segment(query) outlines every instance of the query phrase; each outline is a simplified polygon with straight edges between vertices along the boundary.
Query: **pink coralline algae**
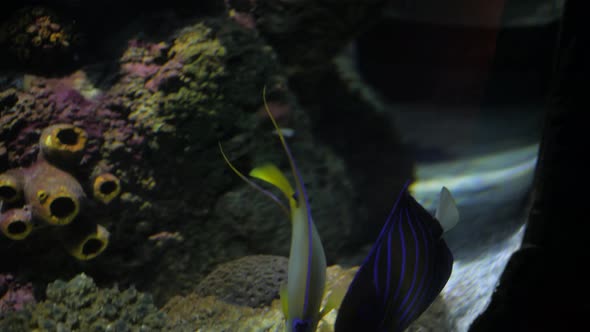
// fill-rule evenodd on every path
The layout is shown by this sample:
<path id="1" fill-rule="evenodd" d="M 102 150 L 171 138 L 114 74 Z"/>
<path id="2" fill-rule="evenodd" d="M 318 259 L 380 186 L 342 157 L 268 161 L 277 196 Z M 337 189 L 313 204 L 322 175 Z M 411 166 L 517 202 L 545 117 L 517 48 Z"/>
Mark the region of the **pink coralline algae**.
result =
<path id="1" fill-rule="evenodd" d="M 160 66 L 152 64 L 132 63 L 127 63 L 122 65 L 122 70 L 132 75 L 137 76 L 143 78 L 147 78 L 153 76 L 160 68 Z"/>
<path id="2" fill-rule="evenodd" d="M 149 92 L 154 93 L 159 90 L 166 90 L 166 87 L 172 85 L 180 80 L 181 72 L 184 64 L 180 61 L 176 59 L 169 59 L 167 54 L 171 46 L 164 42 L 152 43 L 134 39 L 128 42 L 128 48 L 122 56 L 120 60 L 122 74 L 124 74 L 123 83 L 130 83 L 131 80 L 142 79 L 144 88 L 148 89 Z"/>
<path id="3" fill-rule="evenodd" d="M 33 288 L 31 283 L 22 284 L 16 281 L 14 277 L 9 274 L 0 274 L 0 316 L 8 312 L 22 310 L 26 304 L 35 304 L 36 302 L 33 293 Z"/>
<path id="4" fill-rule="evenodd" d="M 0 124 L 8 136 L 4 141 L 5 146 L 0 146 L 0 153 L 5 152 L 4 156 L 0 155 L 0 159 L 7 162 L 9 167 L 23 166 L 30 165 L 36 158 L 38 147 L 36 143 L 42 129 L 53 123 L 70 123 L 84 129 L 88 135 L 88 143 L 81 164 L 87 164 L 101 159 L 99 153 L 106 137 L 118 140 L 133 148 L 135 160 L 139 159 L 142 151 L 141 146 L 145 143 L 134 131 L 131 124 L 125 120 L 125 115 L 112 110 L 109 106 L 109 101 L 101 92 L 86 91 L 80 85 L 87 81 L 84 72 L 76 72 L 71 75 L 61 78 L 44 78 L 31 76 L 24 79 L 28 89 L 24 91 L 12 90 L 3 93 L 14 96 L 8 105 L 1 105 L 5 108 L 0 117 Z"/>
<path id="5" fill-rule="evenodd" d="M 180 80 L 180 75 L 183 65 L 180 61 L 171 60 L 158 69 L 155 76 L 145 83 L 145 87 L 152 92 L 155 92 L 160 89 L 165 89 L 167 86 L 174 85 L 170 83 Z"/>

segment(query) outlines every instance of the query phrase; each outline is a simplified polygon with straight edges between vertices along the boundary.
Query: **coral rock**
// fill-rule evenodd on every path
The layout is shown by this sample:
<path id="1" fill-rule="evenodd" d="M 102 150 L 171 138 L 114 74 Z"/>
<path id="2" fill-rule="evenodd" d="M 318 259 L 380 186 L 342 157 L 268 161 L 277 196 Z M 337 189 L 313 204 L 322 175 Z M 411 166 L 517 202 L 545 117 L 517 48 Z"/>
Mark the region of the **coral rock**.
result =
<path id="1" fill-rule="evenodd" d="M 33 218 L 52 226 L 72 225 L 59 232 L 66 247 L 72 256 L 80 260 L 88 260 L 97 256 L 105 250 L 109 241 L 109 233 L 106 228 L 86 220 L 74 222 L 85 204 L 86 195 L 77 179 L 67 172 L 54 166 L 50 161 L 75 166 L 77 160 L 84 152 L 87 139 L 86 132 L 77 126 L 66 124 L 56 124 L 48 127 L 42 132 L 40 140 L 40 150 L 38 160 L 32 165 L 26 168 L 12 169 L 0 174 L 0 229 L 5 236 L 13 240 L 21 240 L 27 237 L 33 228 Z M 110 173 L 102 173 L 96 177 L 93 185 L 95 199 L 107 204 L 120 193 L 120 181 Z M 24 197 L 24 206 L 20 208 L 12 206 L 19 204 Z M 4 201 L 10 207 L 2 214 Z M 102 164 L 98 169 L 105 168 Z"/>
<path id="2" fill-rule="evenodd" d="M 198 284 L 196 293 L 202 296 L 214 295 L 218 298 L 232 304 L 254 307 L 266 306 L 271 304 L 273 300 L 278 298 L 278 291 L 281 284 L 287 280 L 288 259 L 286 257 L 265 255 L 257 255 L 255 256 L 248 256 L 226 263 L 220 265 Z"/>
<path id="3" fill-rule="evenodd" d="M 74 32 L 73 24 L 69 24 L 55 11 L 42 7 L 25 7 L 14 12 L 12 16 L 0 27 L 0 45 L 14 56 L 20 63 L 34 67 L 39 70 L 53 69 L 61 64 L 65 65 L 74 59 L 74 52 L 79 45 L 80 35 Z"/>
<path id="4" fill-rule="evenodd" d="M 139 292 L 132 287 L 121 292 L 117 287 L 110 289 L 99 289 L 91 279 L 83 273 L 66 282 L 58 280 L 48 285 L 46 292 L 46 300 L 33 307 L 26 309 L 27 315 L 19 320 L 21 327 L 15 326 L 17 322 L 12 322 L 12 330 L 17 331 L 111 331 L 164 331 L 166 316 L 155 307 L 150 296 Z M 4 329 L 6 324 L 0 320 L 0 328 Z"/>
<path id="5" fill-rule="evenodd" d="M 35 304 L 35 299 L 33 295 L 33 288 L 31 283 L 22 284 L 17 282 L 13 276 L 9 274 L 0 274 L 0 318 L 9 312 L 22 310 L 27 304 Z"/>

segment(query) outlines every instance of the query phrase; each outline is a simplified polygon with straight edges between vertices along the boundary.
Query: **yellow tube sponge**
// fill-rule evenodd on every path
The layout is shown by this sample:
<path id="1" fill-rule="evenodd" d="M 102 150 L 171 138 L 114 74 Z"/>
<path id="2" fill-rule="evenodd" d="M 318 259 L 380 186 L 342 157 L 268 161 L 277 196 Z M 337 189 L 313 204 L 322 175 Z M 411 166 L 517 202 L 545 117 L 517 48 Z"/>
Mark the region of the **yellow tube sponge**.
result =
<path id="1" fill-rule="evenodd" d="M 100 225 L 89 224 L 83 226 L 77 225 L 69 232 L 65 241 L 68 252 L 74 257 L 79 260 L 89 260 L 94 258 L 102 253 L 108 245 L 110 235 L 107 229 Z"/>
<path id="2" fill-rule="evenodd" d="M 88 139 L 87 134 L 83 129 L 70 124 L 55 124 L 44 129 L 41 135 L 39 142 L 42 155 L 48 160 L 59 163 L 62 162 L 72 162 L 79 159 L 82 155 Z"/>
<path id="3" fill-rule="evenodd" d="M 13 203 L 19 200 L 22 196 L 23 186 L 22 173 L 20 169 L 12 169 L 0 174 L 0 201 L 3 201 L 7 203 Z"/>
<path id="4" fill-rule="evenodd" d="M 25 238 L 29 235 L 32 230 L 32 215 L 30 206 L 26 205 L 24 207 L 18 209 L 14 208 L 0 214 L 0 231 L 8 238 L 14 240 L 21 240 Z"/>
<path id="5" fill-rule="evenodd" d="M 121 191 L 120 181 L 116 176 L 111 173 L 104 173 L 95 177 L 93 183 L 93 195 L 95 199 L 105 204 L 107 204 L 119 195 Z"/>
<path id="6" fill-rule="evenodd" d="M 82 204 L 86 197 L 84 192 L 81 186 L 77 180 L 69 174 L 55 167 L 43 160 L 39 160 L 29 168 L 23 170 L 24 188 L 24 194 L 26 202 L 31 205 L 33 216 L 51 225 L 66 225 L 73 221 L 79 213 Z"/>

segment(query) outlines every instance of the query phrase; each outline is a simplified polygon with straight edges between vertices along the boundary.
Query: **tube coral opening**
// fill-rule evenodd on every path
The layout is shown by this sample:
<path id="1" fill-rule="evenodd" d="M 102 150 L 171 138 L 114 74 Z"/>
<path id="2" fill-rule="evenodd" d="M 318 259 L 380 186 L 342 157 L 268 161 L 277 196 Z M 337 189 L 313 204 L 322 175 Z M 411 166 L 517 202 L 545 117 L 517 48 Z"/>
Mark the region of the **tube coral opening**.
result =
<path id="1" fill-rule="evenodd" d="M 3 234 L 10 239 L 15 240 L 21 240 L 25 238 L 29 235 L 32 230 L 32 222 L 31 224 L 32 216 L 31 211 L 29 206 L 25 205 L 24 207 L 20 208 L 11 209 L 3 213 L 0 217 L 0 229 Z"/>
<path id="2" fill-rule="evenodd" d="M 11 201 L 15 199 L 18 193 L 14 188 L 8 185 L 1 185 L 0 188 L 0 200 L 7 201 Z"/>
<path id="3" fill-rule="evenodd" d="M 109 181 L 102 183 L 100 186 L 100 192 L 104 195 L 108 195 L 112 193 L 118 188 L 117 184 L 113 181 Z"/>
<path id="4" fill-rule="evenodd" d="M 61 143 L 65 145 L 74 145 L 78 144 L 79 139 L 79 135 L 78 134 L 74 129 L 70 128 L 66 128 L 59 131 L 58 132 L 56 136 L 60 142 Z"/>
<path id="5" fill-rule="evenodd" d="M 67 172 L 63 171 L 44 160 L 40 160 L 25 170 L 27 175 L 27 181 L 25 181 L 24 191 L 25 201 L 31 205 L 33 216 L 37 219 L 45 222 L 51 225 L 64 225 L 68 224 L 74 220 L 78 214 L 86 197 L 82 187 L 77 180 Z"/>
<path id="6" fill-rule="evenodd" d="M 65 218 L 75 213 L 76 209 L 76 204 L 72 198 L 68 197 L 58 197 L 51 202 L 49 208 L 52 215 L 60 219 Z"/>
<path id="7" fill-rule="evenodd" d="M 94 255 L 100 253 L 105 245 L 106 245 L 104 242 L 99 239 L 92 238 L 85 242 L 82 249 L 82 253 L 86 256 Z"/>
<path id="8" fill-rule="evenodd" d="M 9 226 L 8 224 L 7 230 L 10 234 L 15 235 L 19 235 L 24 233 L 28 231 L 28 226 L 26 222 L 22 220 L 14 220 Z"/>
<path id="9" fill-rule="evenodd" d="M 1 200 L 7 203 L 13 203 L 19 200 L 22 194 L 23 184 L 22 175 L 22 171 L 13 169 L 0 174 L 0 200 Z"/>

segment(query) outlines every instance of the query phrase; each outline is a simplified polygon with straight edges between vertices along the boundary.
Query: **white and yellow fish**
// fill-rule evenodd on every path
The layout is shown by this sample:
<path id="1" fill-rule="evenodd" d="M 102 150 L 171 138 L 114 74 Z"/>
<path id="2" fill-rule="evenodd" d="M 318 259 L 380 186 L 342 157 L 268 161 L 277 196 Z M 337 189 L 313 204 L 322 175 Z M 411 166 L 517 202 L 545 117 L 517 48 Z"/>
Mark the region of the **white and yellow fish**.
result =
<path id="1" fill-rule="evenodd" d="M 290 164 L 293 177 L 296 181 L 294 189 L 282 172 L 274 164 L 266 164 L 255 168 L 248 174 L 252 177 L 267 182 L 277 187 L 284 194 L 288 201 L 288 205 L 283 204 L 278 198 L 249 179 L 234 167 L 225 154 L 220 143 L 220 149 L 224 159 L 231 169 L 246 182 L 269 197 L 283 208 L 290 217 L 292 228 L 291 244 L 288 268 L 288 282 L 280 288 L 280 293 L 283 310 L 285 316 L 287 332 L 311 332 L 315 331 L 322 315 L 332 309 L 332 305 L 326 307 L 324 312 L 320 313 L 320 307 L 324 293 L 326 273 L 326 260 L 324 250 L 317 229 L 313 222 L 307 193 L 299 171 L 284 136 L 284 132 L 278 125 L 267 105 L 264 90 L 263 95 L 265 109 L 273 124 Z"/>

